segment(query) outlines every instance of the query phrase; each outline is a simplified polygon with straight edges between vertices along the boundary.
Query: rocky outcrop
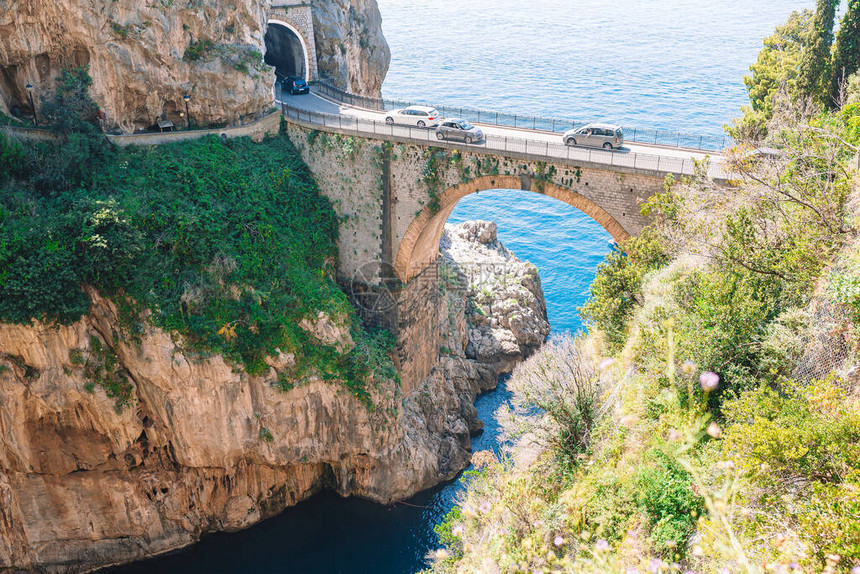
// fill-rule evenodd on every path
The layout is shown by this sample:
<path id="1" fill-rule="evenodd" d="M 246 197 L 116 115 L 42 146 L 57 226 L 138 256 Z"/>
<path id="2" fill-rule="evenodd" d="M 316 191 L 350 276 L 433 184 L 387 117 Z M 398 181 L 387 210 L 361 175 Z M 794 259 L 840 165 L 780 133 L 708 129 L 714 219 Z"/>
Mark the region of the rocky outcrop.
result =
<path id="1" fill-rule="evenodd" d="M 375 408 L 370 411 L 341 385 L 312 378 L 285 392 L 278 387 L 280 368 L 289 368 L 293 357 L 283 353 L 271 361 L 272 369 L 265 377 L 249 376 L 217 356 L 205 358 L 188 353 L 168 334 L 150 326 L 136 342 L 123 339 L 115 305 L 93 293 L 92 313 L 68 327 L 0 325 L 0 572 L 36 569 L 52 572 L 75 572 L 145 557 L 189 544 L 206 531 L 239 529 L 270 516 L 324 488 L 383 502 L 403 498 L 455 475 L 466 464 L 474 409 L 466 409 L 456 387 L 466 383 L 432 376 L 420 392 L 401 401 L 396 383 L 389 381 L 372 391 Z M 101 368 L 90 365 L 107 365 L 133 388 L 129 406 L 117 407 Z M 314 324 L 327 323 L 322 335 L 346 342 L 346 335 L 318 317 Z"/>
<path id="2" fill-rule="evenodd" d="M 176 125 L 184 125 L 185 95 L 191 96 L 188 103 L 192 120 L 199 124 L 223 124 L 258 115 L 272 106 L 272 74 L 260 57 L 266 22 L 266 6 L 259 0 L 224 0 L 202 3 L 195 0 L 164 0 L 142 3 L 131 0 L 97 1 L 0 0 L 0 92 L 10 107 L 28 109 L 26 84 L 34 84 L 37 103 L 51 97 L 62 68 L 88 66 L 93 80 L 92 95 L 104 114 L 105 128 L 126 131 L 152 126 L 160 118 L 172 119 Z"/>
<path id="3" fill-rule="evenodd" d="M 531 263 L 520 260 L 498 241 L 495 222 L 470 221 L 459 225 L 446 224 L 441 243 L 441 250 L 448 273 L 448 283 L 459 286 L 465 291 L 467 335 L 466 356 L 482 364 L 493 366 L 497 372 L 509 372 L 513 366 L 541 346 L 548 336 L 550 329 L 546 313 L 546 307 L 537 269 Z"/>
<path id="4" fill-rule="evenodd" d="M 395 381 L 384 381 L 371 390 L 374 408 L 370 410 L 340 384 L 312 376 L 303 380 L 289 379 L 295 357 L 281 351 L 268 359 L 270 372 L 253 377 L 218 356 L 200 356 L 184 349 L 182 341 L 150 325 L 135 337 L 125 336 L 116 305 L 91 290 L 91 313 L 69 326 L 0 324 L 0 571 L 80 572 L 100 566 L 143 558 L 193 543 L 205 532 L 244 528 L 326 488 L 381 502 L 401 499 L 456 475 L 470 460 L 470 436 L 481 428 L 473 403 L 477 393 L 495 386 L 497 374 L 519 355 L 467 352 L 475 338 L 499 337 L 517 318 L 539 313 L 538 307 L 500 312 L 502 300 L 469 299 L 483 283 L 463 283 L 455 279 L 447 284 L 439 318 L 446 340 L 436 367 L 417 389 L 402 397 Z M 446 251 L 449 268 L 463 270 L 468 264 L 504 262 L 522 272 L 506 275 L 542 301 L 536 276 L 501 246 L 486 223 L 458 228 L 469 238 L 479 230 L 486 243 L 448 238 Z M 308 335 L 346 350 L 354 344 L 342 321 L 322 313 L 302 321 Z M 474 315 L 485 305 L 491 305 L 490 321 L 477 323 Z M 525 295 L 512 286 L 498 291 L 505 298 Z M 520 355 L 529 352 L 532 338 L 525 337 Z"/>
<path id="5" fill-rule="evenodd" d="M 110 131 L 129 132 L 153 126 L 158 119 L 168 119 L 178 126 L 185 126 L 186 94 L 192 123 L 200 125 L 227 125 L 257 117 L 273 106 L 273 69 L 262 62 L 270 3 L 266 0 L 219 0 L 213 3 L 196 0 L 157 0 L 153 2 L 81 0 L 0 0 L 0 112 L 29 117 L 30 109 L 26 84 L 33 84 L 37 109 L 53 96 L 62 68 L 88 66 L 93 82 L 90 92 L 104 114 L 104 127 Z M 381 32 L 381 20 L 375 0 L 315 0 L 312 7 L 316 32 L 319 69 L 340 86 L 362 94 L 377 95 L 388 67 L 389 51 Z"/>
<path id="6" fill-rule="evenodd" d="M 340 88 L 352 93 L 378 97 L 390 62 L 390 50 L 382 32 L 382 21 L 376 0 L 316 0 L 313 5 L 313 11 L 316 46 L 320 75 L 334 82 Z"/>

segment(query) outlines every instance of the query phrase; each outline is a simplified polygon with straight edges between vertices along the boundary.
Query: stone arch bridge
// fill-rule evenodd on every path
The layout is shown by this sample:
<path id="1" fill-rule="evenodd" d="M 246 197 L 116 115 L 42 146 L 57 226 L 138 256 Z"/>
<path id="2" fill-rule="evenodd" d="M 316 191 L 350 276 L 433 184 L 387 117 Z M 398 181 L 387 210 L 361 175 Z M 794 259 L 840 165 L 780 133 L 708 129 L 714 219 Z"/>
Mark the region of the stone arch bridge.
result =
<path id="1" fill-rule="evenodd" d="M 339 243 L 339 280 L 352 295 L 363 318 L 385 325 L 396 334 L 398 342 L 398 365 L 405 395 L 422 382 L 439 359 L 441 302 L 437 260 L 443 227 L 460 198 L 489 189 L 510 189 L 546 195 L 576 207 L 599 223 L 618 242 L 636 234 L 649 222 L 640 212 L 641 204 L 663 188 L 668 169 L 611 164 L 547 156 L 540 145 L 534 150 L 515 146 L 518 152 L 437 142 L 432 130 L 401 130 L 373 121 L 373 132 L 360 122 L 293 112 L 284 107 L 288 134 L 313 172 L 323 194 L 330 198 L 341 220 Z M 371 306 L 355 298 L 368 294 L 380 295 Z"/>

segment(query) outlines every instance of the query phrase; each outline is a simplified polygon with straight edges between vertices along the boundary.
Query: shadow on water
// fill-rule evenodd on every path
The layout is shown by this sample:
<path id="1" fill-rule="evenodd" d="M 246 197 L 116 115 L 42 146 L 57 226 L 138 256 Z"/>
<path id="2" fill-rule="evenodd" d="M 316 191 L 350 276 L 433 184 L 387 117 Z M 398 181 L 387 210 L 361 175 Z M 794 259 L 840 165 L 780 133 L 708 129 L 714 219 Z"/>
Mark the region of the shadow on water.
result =
<path id="1" fill-rule="evenodd" d="M 205 537 L 197 544 L 175 553 L 120 567 L 102 570 L 100 574 L 139 574 L 168 573 L 244 574 L 285 573 L 402 574 L 421 570 L 425 566 L 424 555 L 438 545 L 433 525 L 439 522 L 451 507 L 457 494 L 463 488 L 458 479 L 420 493 L 404 502 L 388 507 L 357 499 L 345 499 L 332 492 L 321 493 L 272 518 L 241 532 L 213 534 Z M 499 449 L 499 426 L 493 414 L 510 396 L 502 376 L 496 391 L 482 395 L 475 401 L 479 416 L 485 423 L 483 432 L 472 439 L 473 451 Z"/>

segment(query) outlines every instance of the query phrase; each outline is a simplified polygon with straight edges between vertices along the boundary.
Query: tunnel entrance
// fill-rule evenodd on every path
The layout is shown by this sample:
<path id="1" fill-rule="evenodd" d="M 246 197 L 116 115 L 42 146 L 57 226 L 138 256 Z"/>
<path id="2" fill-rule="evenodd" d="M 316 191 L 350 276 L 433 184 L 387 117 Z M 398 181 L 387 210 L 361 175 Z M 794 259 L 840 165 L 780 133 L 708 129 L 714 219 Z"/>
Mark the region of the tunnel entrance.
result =
<path id="1" fill-rule="evenodd" d="M 277 76 L 281 79 L 287 76 L 298 75 L 307 78 L 307 50 L 303 41 L 294 29 L 285 23 L 272 20 L 269 24 L 265 37 L 265 46 L 266 50 L 264 61 L 275 68 Z"/>

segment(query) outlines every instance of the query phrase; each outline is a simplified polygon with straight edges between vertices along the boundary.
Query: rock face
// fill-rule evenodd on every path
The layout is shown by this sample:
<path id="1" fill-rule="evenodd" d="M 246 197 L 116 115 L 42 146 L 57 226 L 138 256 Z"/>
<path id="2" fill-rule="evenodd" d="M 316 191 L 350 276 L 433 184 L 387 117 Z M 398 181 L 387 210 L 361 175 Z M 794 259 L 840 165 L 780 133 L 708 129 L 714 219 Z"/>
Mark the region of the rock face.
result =
<path id="1" fill-rule="evenodd" d="M 454 275 L 444 295 L 450 300 L 438 319 L 448 339 L 430 376 L 412 393 L 401 397 L 397 383 L 389 381 L 372 390 L 374 409 L 370 410 L 338 384 L 312 377 L 285 392 L 276 386 L 294 363 L 292 355 L 281 353 L 269 359 L 270 373 L 252 377 L 216 356 L 200 357 L 184 350 L 181 341 L 150 325 L 138 338 L 125 337 L 115 304 L 91 291 L 92 312 L 70 326 L 0 324 L 0 571 L 78 572 L 146 557 L 190 544 L 205 532 L 244 528 L 326 488 L 382 502 L 401 499 L 456 475 L 470 460 L 470 435 L 481 428 L 473 403 L 478 392 L 494 387 L 499 371 L 530 350 L 534 336 L 526 337 L 517 352 L 468 354 L 467 347 L 491 348 L 484 340 L 501 334 L 517 318 L 539 313 L 538 307 L 500 312 L 502 301 L 483 297 L 472 302 L 467 299 L 482 283 L 464 285 Z M 506 251 L 492 234 L 487 244 L 449 238 L 447 252 L 452 270 L 475 262 L 504 262 L 518 269 L 531 269 Z M 319 313 L 302 323 L 310 336 L 348 349 L 354 343 L 340 320 Z M 107 366 L 131 388 L 130 405 L 120 406 L 103 380 Z M 542 302 L 537 276 L 525 271 L 513 277 Z M 491 320 L 477 324 L 472 316 L 485 305 L 492 305 Z M 522 291 L 507 286 L 498 292 L 507 299 Z M 479 223 L 485 236 L 491 224 Z"/>
<path id="2" fill-rule="evenodd" d="M 390 62 L 390 51 L 382 32 L 381 17 L 376 0 L 316 0 L 313 5 L 314 28 L 319 70 L 322 76 L 333 81 L 338 87 L 352 93 L 378 97 Z"/>
<path id="3" fill-rule="evenodd" d="M 88 66 L 93 82 L 91 93 L 103 112 L 105 129 L 126 132 L 153 126 L 159 118 L 169 119 L 179 126 L 186 124 L 184 95 L 190 95 L 188 103 L 192 123 L 212 125 L 232 124 L 257 117 L 273 106 L 273 69 L 262 61 L 270 2 L 266 0 L 219 0 L 213 3 L 196 0 L 161 0 L 143 3 L 132 0 L 80 0 L 0 0 L 0 111 L 25 116 L 31 114 L 26 84 L 33 84 L 37 109 L 53 95 L 62 68 Z M 377 95 L 388 67 L 389 51 L 381 32 L 381 20 L 375 0 L 315 0 L 312 8 L 318 44 L 318 67 L 339 85 L 362 94 Z"/>
<path id="4" fill-rule="evenodd" d="M 466 356 L 483 364 L 492 365 L 499 372 L 509 372 L 515 364 L 532 353 L 544 343 L 550 331 L 544 298 L 537 269 L 531 263 L 520 260 L 498 241 L 495 222 L 470 221 L 459 225 L 446 225 L 441 242 L 441 251 L 451 275 L 448 282 L 458 281 L 465 287 L 467 302 L 466 317 L 468 328 L 468 342 L 466 346 Z"/>

